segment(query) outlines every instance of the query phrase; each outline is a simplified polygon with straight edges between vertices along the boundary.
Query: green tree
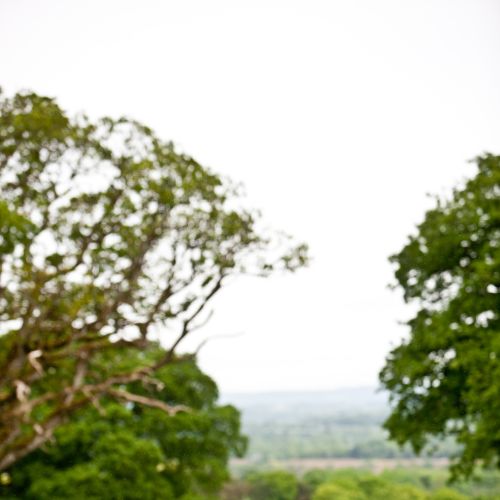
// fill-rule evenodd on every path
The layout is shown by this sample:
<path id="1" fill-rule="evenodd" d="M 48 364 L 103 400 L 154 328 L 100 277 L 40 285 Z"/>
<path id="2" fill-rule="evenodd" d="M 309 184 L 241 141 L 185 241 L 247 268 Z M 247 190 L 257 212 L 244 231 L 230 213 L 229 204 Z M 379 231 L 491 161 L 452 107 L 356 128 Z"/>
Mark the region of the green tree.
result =
<path id="1" fill-rule="evenodd" d="M 325 483 L 330 482 L 336 477 L 336 472 L 332 469 L 312 469 L 304 473 L 301 481 L 304 486 L 311 492 L 315 491 L 320 485 Z"/>
<path id="2" fill-rule="evenodd" d="M 395 277 L 407 301 L 417 305 L 417 312 L 409 322 L 410 336 L 390 353 L 380 376 L 382 384 L 390 391 L 393 404 L 392 413 L 385 423 L 391 437 L 400 444 L 409 442 L 418 453 L 422 450 L 431 436 L 453 436 L 462 447 L 452 469 L 455 476 L 471 474 L 476 464 L 500 466 L 500 175 L 500 157 L 487 154 L 476 159 L 478 174 L 454 191 L 449 200 L 437 202 L 437 206 L 428 212 L 416 232 L 400 252 L 391 258 L 396 265 Z"/>
<path id="3" fill-rule="evenodd" d="M 340 484 L 333 482 L 325 483 L 319 486 L 312 496 L 312 500 L 368 500 L 365 494 L 353 483 L 352 485 Z"/>
<path id="4" fill-rule="evenodd" d="M 312 500 L 421 500 L 427 500 L 428 496 L 423 490 L 412 485 L 402 484 L 398 484 L 370 474 L 363 473 L 359 474 L 354 473 L 350 475 L 340 474 L 338 478 L 329 481 L 318 486 L 312 497 Z"/>
<path id="5" fill-rule="evenodd" d="M 449 488 L 442 488 L 437 490 L 430 495 L 430 500 L 466 500 L 467 497 L 456 491 Z"/>
<path id="6" fill-rule="evenodd" d="M 8 485 L 0 486 L 0 498 L 23 498 L 40 500 L 106 498 L 118 500 L 192 498 L 197 495 L 205 499 L 214 497 L 228 476 L 227 464 L 230 454 L 240 455 L 245 451 L 246 439 L 240 435 L 239 412 L 231 406 L 220 406 L 216 404 L 218 393 L 215 383 L 200 371 L 192 359 L 184 358 L 159 370 L 149 385 L 133 383 L 127 389 L 140 396 L 153 398 L 166 404 L 189 406 L 189 410 L 170 416 L 162 410 L 139 405 L 118 403 L 110 399 L 103 399 L 99 408 L 90 408 L 74 416 L 71 422 L 58 428 L 55 433 L 55 442 L 27 456 L 13 467 Z M 123 350 L 119 355 L 134 364 L 139 364 L 137 354 Z M 150 348 L 147 353 L 154 358 L 163 356 L 161 348 Z"/>
<path id="7" fill-rule="evenodd" d="M 299 490 L 299 482 L 295 475 L 289 472 L 277 470 L 279 471 L 252 472 L 246 478 L 250 486 L 250 500 L 296 500 Z"/>
<path id="8" fill-rule="evenodd" d="M 123 388 L 134 382 L 147 380 L 174 360 L 176 348 L 187 335 L 210 315 L 208 304 L 231 277 L 245 273 L 265 275 L 277 270 L 294 270 L 306 263 L 306 247 L 290 245 L 288 237 L 258 231 L 259 217 L 253 212 L 242 208 L 238 189 L 155 135 L 148 127 L 126 118 L 91 121 L 84 116 L 69 118 L 52 99 L 31 93 L 22 93 L 0 100 L 0 470 L 7 468 L 48 441 L 56 429 L 75 413 L 104 397 L 152 406 L 171 414 L 183 409 L 148 397 L 141 397 Z M 117 350 L 144 351 L 158 333 L 168 347 L 161 358 L 138 357 L 140 365 L 115 362 Z M 101 363 L 107 352 L 113 363 Z"/>

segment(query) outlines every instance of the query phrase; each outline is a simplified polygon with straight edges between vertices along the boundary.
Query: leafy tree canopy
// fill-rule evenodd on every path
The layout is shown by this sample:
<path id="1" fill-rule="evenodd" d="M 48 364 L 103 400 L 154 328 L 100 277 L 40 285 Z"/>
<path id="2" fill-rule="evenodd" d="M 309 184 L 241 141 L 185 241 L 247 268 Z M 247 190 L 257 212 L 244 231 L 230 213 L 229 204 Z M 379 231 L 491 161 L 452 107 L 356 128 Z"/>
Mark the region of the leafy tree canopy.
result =
<path id="1" fill-rule="evenodd" d="M 249 500 L 283 498 L 292 498 L 296 500 L 462 500 L 473 498 L 477 500 L 499 498 L 499 473 L 495 471 L 482 471 L 477 480 L 457 483 L 453 487 L 446 487 L 447 471 L 440 468 L 408 468 L 385 469 L 382 473 L 375 473 L 361 469 L 313 469 L 301 475 L 294 482 L 290 477 L 290 472 L 276 470 L 255 472 L 247 474 L 246 479 L 235 480 L 226 484 L 221 492 L 220 498 L 226 500 Z M 290 496 L 293 490 L 288 486 L 296 482 L 299 488 L 295 488 L 295 497 Z M 259 489 L 264 485 L 272 485 L 272 489 Z"/>
<path id="2" fill-rule="evenodd" d="M 352 474 L 351 477 L 341 477 L 329 481 L 320 485 L 313 494 L 312 500 L 420 500 L 429 500 L 429 494 L 423 490 L 412 485 L 404 484 L 398 484 L 370 474 Z"/>
<path id="3" fill-rule="evenodd" d="M 409 442 L 418 453 L 422 450 L 430 436 L 453 436 L 462 447 L 453 467 L 454 476 L 471 474 L 477 463 L 500 466 L 500 161 L 500 157 L 487 154 L 476 159 L 477 175 L 455 190 L 449 200 L 437 202 L 437 206 L 428 212 L 416 232 L 401 251 L 391 258 L 396 265 L 395 276 L 407 302 L 416 304 L 418 311 L 409 322 L 410 336 L 391 352 L 380 375 L 382 384 L 391 392 L 393 403 L 392 413 L 385 424 L 392 438 L 401 444 Z"/>
<path id="4" fill-rule="evenodd" d="M 245 451 L 246 439 L 240 435 L 239 413 L 232 406 L 217 406 L 216 402 L 218 395 L 215 383 L 198 369 L 193 360 L 185 359 L 160 369 L 155 376 L 155 383 L 132 383 L 127 389 L 138 395 L 152 398 L 170 405 L 186 405 L 190 410 L 171 416 L 161 410 L 134 404 L 122 404 L 105 397 L 97 409 L 92 407 L 74 416 L 71 422 L 58 428 L 55 433 L 53 442 L 27 456 L 13 467 L 8 483 L 0 487 L 0 498 L 53 499 L 148 499 L 198 498 L 203 499 L 214 498 L 222 483 L 228 479 L 227 465 L 230 454 L 240 455 Z M 137 354 L 124 349 L 119 353 L 112 354 L 126 359 L 128 363 L 141 365 Z M 163 353 L 159 347 L 149 349 L 148 355 L 159 358 Z"/>
<path id="5" fill-rule="evenodd" d="M 299 489 L 299 482 L 296 476 L 290 472 L 279 470 L 274 471 L 252 472 L 247 475 L 246 479 L 250 485 L 250 492 L 249 499 L 254 500 L 296 500 Z"/>
<path id="6" fill-rule="evenodd" d="M 123 387 L 138 381 L 145 381 L 174 360 L 176 347 L 193 329 L 198 327 L 209 317 L 208 304 L 231 277 L 243 273 L 266 275 L 277 270 L 295 270 L 307 261 L 305 246 L 290 245 L 288 237 L 263 231 L 257 213 L 244 208 L 238 189 L 161 139 L 150 128 L 126 118 L 91 121 L 86 116 L 68 117 L 53 99 L 30 93 L 0 99 L 0 470 L 7 468 L 48 441 L 56 429 L 77 411 L 105 397 L 149 405 L 174 415 L 183 408 L 138 396 Z M 136 357 L 139 363 L 115 362 L 121 349 L 142 352 L 158 335 L 168 347 L 160 358 Z M 102 362 L 108 355 L 112 363 Z"/>

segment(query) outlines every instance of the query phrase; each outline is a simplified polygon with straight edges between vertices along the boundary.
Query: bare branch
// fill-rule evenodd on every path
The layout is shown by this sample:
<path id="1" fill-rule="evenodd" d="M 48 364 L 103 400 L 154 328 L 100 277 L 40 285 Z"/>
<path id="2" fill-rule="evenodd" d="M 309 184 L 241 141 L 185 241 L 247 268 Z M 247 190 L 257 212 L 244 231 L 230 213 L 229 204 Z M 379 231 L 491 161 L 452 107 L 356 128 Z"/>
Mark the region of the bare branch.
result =
<path id="1" fill-rule="evenodd" d="M 180 334 L 168 351 L 163 361 L 160 362 L 158 366 L 162 366 L 170 361 L 173 357 L 175 350 L 181 342 L 191 331 L 190 326 L 191 324 L 205 308 L 209 302 L 221 288 L 224 277 L 225 279 L 225 274 L 221 273 L 215 284 L 210 291 L 201 301 L 200 305 L 195 310 L 188 318 L 183 321 L 182 329 Z"/>
<path id="2" fill-rule="evenodd" d="M 140 404 L 146 406 L 159 409 L 165 412 L 169 415 L 172 416 L 180 412 L 188 412 L 191 410 L 187 406 L 181 405 L 169 405 L 159 400 L 131 393 L 127 391 L 120 389 L 108 389 L 106 392 L 110 395 L 126 401 Z"/>

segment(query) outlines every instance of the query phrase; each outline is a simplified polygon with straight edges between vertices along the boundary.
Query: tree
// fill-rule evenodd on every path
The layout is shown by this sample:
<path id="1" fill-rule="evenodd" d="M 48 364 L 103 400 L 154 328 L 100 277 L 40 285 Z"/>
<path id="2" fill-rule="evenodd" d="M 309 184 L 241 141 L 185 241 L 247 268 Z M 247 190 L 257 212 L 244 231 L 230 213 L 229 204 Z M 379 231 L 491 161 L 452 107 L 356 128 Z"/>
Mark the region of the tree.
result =
<path id="1" fill-rule="evenodd" d="M 287 237 L 262 231 L 256 213 L 243 208 L 238 189 L 157 137 L 150 128 L 127 118 L 92 121 L 83 115 L 70 119 L 52 99 L 31 93 L 21 93 L 0 102 L 0 470 L 7 468 L 48 441 L 59 425 L 90 403 L 97 407 L 102 396 L 152 406 L 174 415 L 185 407 L 169 405 L 153 397 L 140 397 L 123 387 L 138 381 L 151 382 L 158 370 L 179 360 L 175 352 L 182 340 L 209 317 L 208 304 L 231 277 L 245 272 L 265 276 L 276 270 L 294 271 L 307 260 L 305 245 L 292 246 Z M 145 355 L 139 366 L 116 363 L 113 352 L 124 349 L 141 352 L 159 335 L 168 347 L 161 358 L 151 360 Z M 107 352 L 114 363 L 104 364 L 100 361 Z"/>
<path id="2" fill-rule="evenodd" d="M 279 470 L 274 471 L 252 472 L 247 475 L 246 479 L 250 485 L 250 493 L 249 498 L 252 500 L 296 500 L 299 490 L 299 482 L 293 473 Z"/>
<path id="3" fill-rule="evenodd" d="M 441 488 L 430 495 L 430 500 L 466 500 L 467 497 L 456 491 L 449 488 Z"/>
<path id="4" fill-rule="evenodd" d="M 319 485 L 312 496 L 312 500 L 388 500 L 392 499 L 399 500 L 426 500 L 430 497 L 425 491 L 412 485 L 406 484 L 398 484 L 383 478 L 367 474 L 353 474 L 349 477 L 341 474 L 338 479 L 333 479 Z"/>
<path id="5" fill-rule="evenodd" d="M 155 376 L 161 387 L 133 383 L 126 389 L 139 395 L 156 399 L 169 405 L 188 405 L 191 411 L 170 416 L 161 410 L 134 404 L 125 405 L 104 397 L 98 411 L 91 407 L 74 416 L 72 420 L 55 431 L 55 442 L 26 456 L 13 467 L 8 486 L 0 486 L 0 498 L 21 498 L 41 500 L 75 498 L 103 498 L 129 500 L 137 499 L 214 498 L 222 483 L 228 479 L 227 465 L 230 454 L 242 455 L 247 441 L 240 433 L 239 412 L 231 406 L 220 406 L 216 404 L 218 393 L 215 383 L 198 369 L 194 360 L 186 359 L 182 362 L 162 367 Z M 112 354 L 126 359 L 129 363 L 139 365 L 138 353 L 125 350 Z M 161 348 L 152 345 L 146 353 L 154 359 L 163 356 Z"/>
<path id="6" fill-rule="evenodd" d="M 355 482 L 345 483 L 347 482 L 332 482 L 334 481 L 320 484 L 312 496 L 312 500 L 367 500 L 366 494 L 361 490 Z"/>
<path id="7" fill-rule="evenodd" d="M 428 212 L 418 229 L 401 251 L 390 259 L 396 264 L 395 276 L 407 302 L 416 303 L 418 311 L 408 323 L 411 335 L 390 353 L 380 376 L 382 384 L 390 391 L 393 403 L 392 413 L 385 423 L 391 437 L 400 444 L 409 442 L 418 453 L 422 450 L 431 436 L 453 436 L 462 447 L 452 468 L 455 477 L 471 474 L 477 463 L 500 466 L 500 189 L 500 157 L 487 154 L 476 159 L 478 170 L 476 176 L 454 191 L 449 201 L 437 201 L 437 206 Z"/>

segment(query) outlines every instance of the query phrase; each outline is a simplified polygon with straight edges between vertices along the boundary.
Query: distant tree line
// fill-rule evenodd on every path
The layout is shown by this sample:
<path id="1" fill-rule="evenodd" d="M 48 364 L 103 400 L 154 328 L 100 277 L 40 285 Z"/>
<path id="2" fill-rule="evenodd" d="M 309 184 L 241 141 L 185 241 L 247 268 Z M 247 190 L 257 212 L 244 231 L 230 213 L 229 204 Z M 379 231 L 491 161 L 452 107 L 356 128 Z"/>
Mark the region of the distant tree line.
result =
<path id="1" fill-rule="evenodd" d="M 479 500 L 500 498 L 500 474 L 491 472 L 484 473 L 479 481 L 457 484 L 452 487 L 446 485 L 447 473 L 443 470 L 421 469 L 398 469 L 384 472 L 378 475 L 360 470 L 342 469 L 344 470 L 312 470 L 301 476 L 282 470 L 272 470 L 247 473 L 242 479 L 234 481 L 225 486 L 221 496 L 222 500 L 461 500 L 472 499 Z"/>

